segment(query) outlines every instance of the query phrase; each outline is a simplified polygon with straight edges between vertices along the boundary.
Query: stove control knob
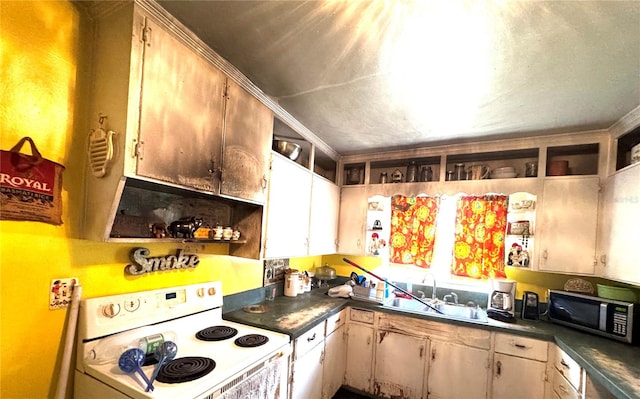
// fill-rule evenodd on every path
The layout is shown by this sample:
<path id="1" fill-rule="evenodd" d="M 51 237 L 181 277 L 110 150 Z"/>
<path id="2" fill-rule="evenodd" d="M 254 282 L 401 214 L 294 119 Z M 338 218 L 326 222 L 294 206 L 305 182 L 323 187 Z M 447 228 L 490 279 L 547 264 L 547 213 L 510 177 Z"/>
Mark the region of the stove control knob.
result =
<path id="1" fill-rule="evenodd" d="M 216 289 L 213 287 L 212 287 L 208 289 L 208 293 L 211 297 L 212 296 L 216 294 Z"/>
<path id="2" fill-rule="evenodd" d="M 109 304 L 103 307 L 102 311 L 103 315 L 107 317 L 112 318 L 117 315 L 120 311 L 120 305 L 112 303 Z"/>
<path id="3" fill-rule="evenodd" d="M 129 312 L 133 312 L 137 310 L 140 306 L 141 304 L 140 299 L 136 298 L 131 299 L 124 302 L 124 309 Z"/>
<path id="4" fill-rule="evenodd" d="M 198 297 L 204 297 L 205 292 L 204 289 L 205 288 L 198 288 L 196 293 Z"/>

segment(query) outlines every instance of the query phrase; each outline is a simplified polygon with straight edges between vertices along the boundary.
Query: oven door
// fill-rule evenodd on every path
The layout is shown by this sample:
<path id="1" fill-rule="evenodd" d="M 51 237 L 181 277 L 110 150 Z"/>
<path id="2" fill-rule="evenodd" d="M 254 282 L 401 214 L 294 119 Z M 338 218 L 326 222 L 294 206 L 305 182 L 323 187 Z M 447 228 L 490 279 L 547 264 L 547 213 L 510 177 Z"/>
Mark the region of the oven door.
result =
<path id="1" fill-rule="evenodd" d="M 290 355 L 290 352 L 281 352 L 269 359 L 247 370 L 239 375 L 216 391 L 199 399 L 220 399 L 243 398 L 278 399 L 285 399 L 288 397 L 287 384 L 287 378 Z"/>

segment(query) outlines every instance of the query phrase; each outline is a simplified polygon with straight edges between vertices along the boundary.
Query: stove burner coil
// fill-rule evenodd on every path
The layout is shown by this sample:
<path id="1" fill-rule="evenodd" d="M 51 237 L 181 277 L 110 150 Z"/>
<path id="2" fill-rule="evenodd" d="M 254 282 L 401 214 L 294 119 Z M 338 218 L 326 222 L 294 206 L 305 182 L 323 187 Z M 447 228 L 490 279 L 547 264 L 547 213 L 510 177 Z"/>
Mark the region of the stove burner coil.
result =
<path id="1" fill-rule="evenodd" d="M 224 326 L 213 326 L 204 329 L 196 333 L 196 338 L 200 340 L 207 341 L 219 341 L 234 337 L 238 332 L 238 330 L 232 327 Z"/>
<path id="2" fill-rule="evenodd" d="M 206 375 L 216 367 L 215 361 L 209 358 L 203 357 L 182 357 L 170 361 L 166 363 L 161 367 L 156 379 L 158 381 L 171 384 L 186 382 L 198 379 Z"/>
<path id="3" fill-rule="evenodd" d="M 249 347 L 255 347 L 260 346 L 267 343 L 269 339 L 266 336 L 258 334 L 250 334 L 239 337 L 234 341 L 237 346 L 248 348 Z"/>

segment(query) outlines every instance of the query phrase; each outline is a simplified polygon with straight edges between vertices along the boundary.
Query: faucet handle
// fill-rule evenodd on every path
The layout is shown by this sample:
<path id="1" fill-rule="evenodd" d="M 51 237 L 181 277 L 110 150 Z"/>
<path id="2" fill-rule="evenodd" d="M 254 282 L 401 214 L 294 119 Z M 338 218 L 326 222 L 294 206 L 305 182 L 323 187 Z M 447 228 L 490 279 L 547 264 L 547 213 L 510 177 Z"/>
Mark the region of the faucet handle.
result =
<path id="1" fill-rule="evenodd" d="M 451 303 L 458 304 L 458 296 L 455 292 L 451 292 L 451 293 L 444 296 L 443 299 L 446 302 Z"/>

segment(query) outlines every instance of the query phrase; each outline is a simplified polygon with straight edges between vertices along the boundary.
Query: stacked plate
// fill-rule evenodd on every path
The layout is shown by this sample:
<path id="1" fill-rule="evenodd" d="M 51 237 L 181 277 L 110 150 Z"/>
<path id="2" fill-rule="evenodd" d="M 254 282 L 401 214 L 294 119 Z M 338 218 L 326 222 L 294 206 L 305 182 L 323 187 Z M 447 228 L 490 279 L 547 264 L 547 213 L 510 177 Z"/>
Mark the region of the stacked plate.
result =
<path id="1" fill-rule="evenodd" d="M 497 168 L 491 172 L 490 177 L 492 179 L 513 178 L 517 176 L 517 174 L 514 167 L 500 167 L 502 168 Z"/>

